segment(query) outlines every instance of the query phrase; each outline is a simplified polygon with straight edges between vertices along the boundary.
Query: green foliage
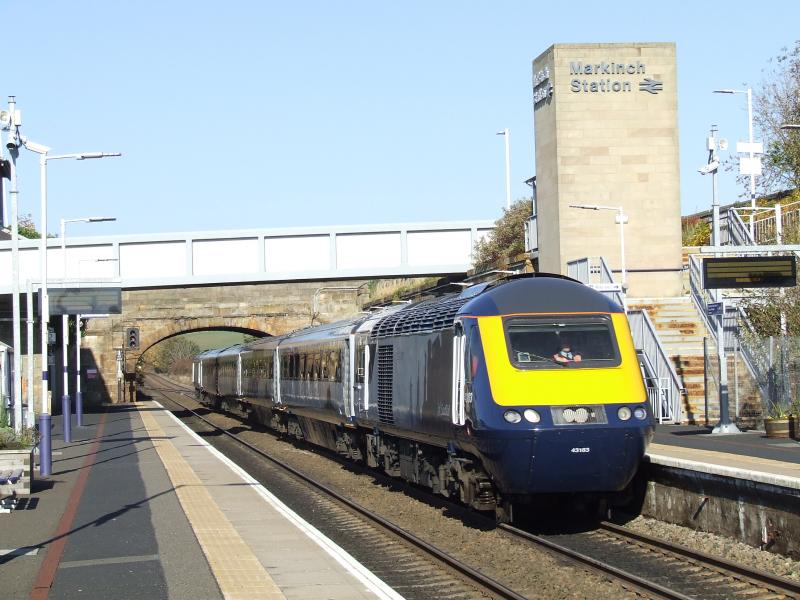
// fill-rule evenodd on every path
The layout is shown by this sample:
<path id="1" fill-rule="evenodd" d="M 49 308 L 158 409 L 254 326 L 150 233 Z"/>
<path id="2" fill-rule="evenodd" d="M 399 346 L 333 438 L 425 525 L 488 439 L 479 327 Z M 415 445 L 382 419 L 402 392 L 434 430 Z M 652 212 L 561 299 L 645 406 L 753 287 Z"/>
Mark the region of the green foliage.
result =
<path id="1" fill-rule="evenodd" d="M 190 359 L 201 351 L 199 345 L 184 335 L 179 335 L 161 342 L 153 349 L 154 355 L 150 361 L 157 373 L 169 373 L 178 362 Z"/>
<path id="2" fill-rule="evenodd" d="M 759 337 L 781 336 L 781 313 L 786 317 L 787 333 L 791 336 L 800 336 L 800 287 L 784 288 L 784 294 L 781 294 L 779 289 L 764 289 L 754 293 L 751 297 L 742 300 L 741 305 Z"/>
<path id="3" fill-rule="evenodd" d="M 509 209 L 505 209 L 502 217 L 496 221 L 494 230 L 487 236 L 476 243 L 474 250 L 474 267 L 476 271 L 485 271 L 504 258 L 509 258 L 523 253 L 525 249 L 525 224 L 530 218 L 532 214 L 532 202 L 530 198 L 522 198 L 513 203 Z"/>
<path id="4" fill-rule="evenodd" d="M 711 232 L 711 224 L 705 219 L 701 217 L 685 217 L 682 221 L 682 242 L 683 246 L 702 246 L 710 244 Z"/>
<path id="5" fill-rule="evenodd" d="M 759 181 L 764 188 L 768 190 L 789 186 L 796 188 L 800 187 L 800 131 L 780 129 L 783 124 L 800 124 L 800 39 L 790 48 L 784 48 L 781 53 L 771 61 L 772 67 L 763 71 L 764 77 L 759 89 L 754 90 L 754 124 L 761 136 L 764 145 L 765 153 L 762 159 L 763 171 Z"/>
<path id="6" fill-rule="evenodd" d="M 38 441 L 38 435 L 35 429 L 24 427 L 18 434 L 14 429 L 9 426 L 9 416 L 4 406 L 0 406 L 0 449 L 23 449 L 35 446 Z"/>

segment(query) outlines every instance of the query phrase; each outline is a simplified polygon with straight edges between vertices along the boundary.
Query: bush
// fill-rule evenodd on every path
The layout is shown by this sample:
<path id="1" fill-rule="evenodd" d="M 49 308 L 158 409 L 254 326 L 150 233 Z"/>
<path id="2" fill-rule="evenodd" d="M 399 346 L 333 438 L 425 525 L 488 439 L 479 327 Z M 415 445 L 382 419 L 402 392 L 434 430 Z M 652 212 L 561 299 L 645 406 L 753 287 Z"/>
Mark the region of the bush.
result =
<path id="1" fill-rule="evenodd" d="M 38 437 L 36 429 L 23 428 L 19 434 L 9 427 L 2 427 L 0 430 L 0 449 L 22 449 L 29 448 L 37 444 Z"/>
<path id="2" fill-rule="evenodd" d="M 532 214 L 532 202 L 530 198 L 522 198 L 513 203 L 509 209 L 505 209 L 502 217 L 496 221 L 494 230 L 487 236 L 476 243 L 473 255 L 474 269 L 479 272 L 487 270 L 504 258 L 510 258 L 525 252 L 525 224 L 530 218 Z"/>

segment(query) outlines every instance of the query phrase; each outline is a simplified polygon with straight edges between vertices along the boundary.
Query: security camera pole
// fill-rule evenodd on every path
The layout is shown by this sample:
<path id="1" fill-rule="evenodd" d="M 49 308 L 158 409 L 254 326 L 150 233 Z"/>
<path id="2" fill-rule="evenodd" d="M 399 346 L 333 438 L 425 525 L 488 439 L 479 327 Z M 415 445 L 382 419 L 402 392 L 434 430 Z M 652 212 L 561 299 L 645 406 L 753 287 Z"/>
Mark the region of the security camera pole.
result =
<path id="1" fill-rule="evenodd" d="M 10 190 L 11 202 L 12 267 L 12 307 L 13 329 L 13 343 L 14 347 L 13 360 L 14 375 L 13 380 L 14 424 L 15 431 L 20 432 L 22 427 L 22 416 L 21 367 L 21 335 L 19 285 L 19 243 L 18 220 L 18 194 L 17 185 L 16 162 L 18 155 L 19 135 L 16 115 L 15 96 L 9 96 L 9 133 L 7 145 L 10 156 L 10 164 L 11 186 Z"/>
<path id="2" fill-rule="evenodd" d="M 720 420 L 711 432 L 715 434 L 734 433 L 740 433 L 738 427 L 729 419 L 727 359 L 725 349 L 724 329 L 725 303 L 720 290 L 714 289 L 714 298 L 720 308 L 716 325 L 717 349 L 719 368 L 719 402 Z M 712 244 L 715 248 L 721 245 L 719 223 L 719 206 L 717 182 L 717 176 L 719 164 L 715 134 L 717 130 L 716 125 L 712 125 L 707 142 L 707 148 L 709 153 L 707 165 L 697 170 L 703 175 L 712 174 Z"/>

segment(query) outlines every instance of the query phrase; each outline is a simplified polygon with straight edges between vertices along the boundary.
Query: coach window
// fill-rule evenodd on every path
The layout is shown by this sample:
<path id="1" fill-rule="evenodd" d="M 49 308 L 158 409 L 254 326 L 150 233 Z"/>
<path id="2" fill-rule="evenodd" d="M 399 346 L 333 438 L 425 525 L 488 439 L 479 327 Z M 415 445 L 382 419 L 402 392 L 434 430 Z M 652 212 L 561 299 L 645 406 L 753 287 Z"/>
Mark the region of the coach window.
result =
<path id="1" fill-rule="evenodd" d="M 318 352 L 313 354 L 313 369 L 312 376 L 315 381 L 319 380 L 320 362 L 320 356 Z"/>
<path id="2" fill-rule="evenodd" d="M 320 380 L 325 381 L 328 379 L 328 352 L 322 352 L 321 355 L 320 376 Z"/>

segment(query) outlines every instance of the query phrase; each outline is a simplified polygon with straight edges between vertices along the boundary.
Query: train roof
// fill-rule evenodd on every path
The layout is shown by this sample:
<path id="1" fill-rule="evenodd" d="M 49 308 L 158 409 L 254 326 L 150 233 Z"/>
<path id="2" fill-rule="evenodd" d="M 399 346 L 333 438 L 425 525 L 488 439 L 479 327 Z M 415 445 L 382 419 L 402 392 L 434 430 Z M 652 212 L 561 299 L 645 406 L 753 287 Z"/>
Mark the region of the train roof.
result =
<path id="1" fill-rule="evenodd" d="M 475 284 L 458 293 L 416 303 L 390 306 L 370 313 L 364 313 L 352 318 L 299 330 L 286 335 L 263 338 L 244 344 L 201 353 L 195 358 L 209 358 L 262 349 L 273 349 L 285 343 L 297 343 L 341 339 L 357 332 L 369 333 L 372 339 L 423 332 L 431 332 L 452 327 L 457 315 L 483 316 L 542 313 L 623 313 L 621 306 L 606 296 L 574 279 L 557 274 L 535 273 L 514 276 L 495 282 Z"/>
<path id="2" fill-rule="evenodd" d="M 573 279 L 557 276 L 539 276 L 531 278 L 518 278 L 505 280 L 476 296 L 463 306 L 459 313 L 477 316 L 486 316 L 504 314 L 531 313 L 574 313 L 585 312 L 616 313 L 623 312 L 623 308 L 605 295 Z"/>
<path id="3" fill-rule="evenodd" d="M 485 316 L 527 313 L 620 312 L 624 309 L 602 294 L 576 280 L 564 276 L 544 273 L 517 276 L 492 283 L 484 283 L 471 286 L 459 293 L 410 305 L 381 319 L 371 331 L 372 338 L 378 338 L 422 332 L 431 332 L 451 327 L 457 315 Z"/>

